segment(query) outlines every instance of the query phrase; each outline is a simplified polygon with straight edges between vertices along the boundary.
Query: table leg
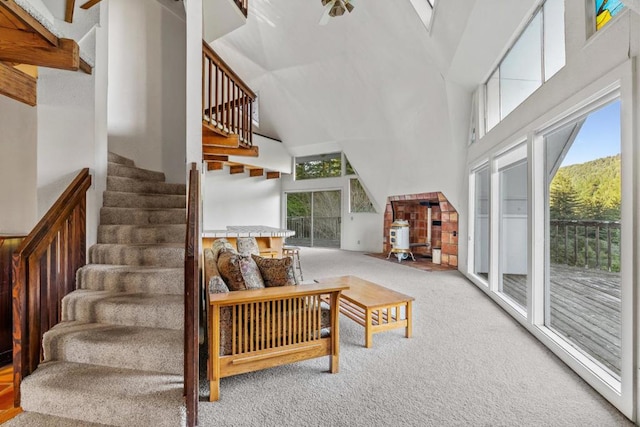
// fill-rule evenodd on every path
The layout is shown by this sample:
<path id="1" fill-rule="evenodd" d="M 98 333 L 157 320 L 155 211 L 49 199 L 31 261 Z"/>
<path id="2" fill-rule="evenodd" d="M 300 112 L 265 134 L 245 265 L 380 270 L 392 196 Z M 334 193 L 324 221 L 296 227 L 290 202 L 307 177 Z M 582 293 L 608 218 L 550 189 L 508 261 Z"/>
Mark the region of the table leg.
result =
<path id="1" fill-rule="evenodd" d="M 405 336 L 409 339 L 412 335 L 412 301 L 408 301 L 406 307 L 406 321 L 407 323 Z"/>
<path id="2" fill-rule="evenodd" d="M 368 309 L 366 309 L 365 314 L 365 347 L 369 349 L 372 345 L 373 335 L 372 327 L 373 329 L 372 314 L 372 310 Z"/>

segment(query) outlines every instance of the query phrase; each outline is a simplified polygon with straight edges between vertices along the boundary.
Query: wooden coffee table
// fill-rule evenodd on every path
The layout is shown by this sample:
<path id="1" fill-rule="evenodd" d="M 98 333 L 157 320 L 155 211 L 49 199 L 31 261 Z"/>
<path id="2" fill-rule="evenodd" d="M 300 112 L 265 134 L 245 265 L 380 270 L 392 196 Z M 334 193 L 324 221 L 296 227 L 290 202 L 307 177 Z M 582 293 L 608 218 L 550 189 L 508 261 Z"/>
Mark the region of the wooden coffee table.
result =
<path id="1" fill-rule="evenodd" d="M 410 339 L 412 332 L 411 318 L 413 297 L 408 296 L 355 276 L 342 276 L 319 280 L 318 283 L 329 283 L 349 286 L 348 290 L 343 290 L 340 297 L 340 312 L 361 325 L 365 327 L 365 347 L 370 348 L 373 343 L 373 334 L 397 328 L 405 328 L 405 336 Z"/>

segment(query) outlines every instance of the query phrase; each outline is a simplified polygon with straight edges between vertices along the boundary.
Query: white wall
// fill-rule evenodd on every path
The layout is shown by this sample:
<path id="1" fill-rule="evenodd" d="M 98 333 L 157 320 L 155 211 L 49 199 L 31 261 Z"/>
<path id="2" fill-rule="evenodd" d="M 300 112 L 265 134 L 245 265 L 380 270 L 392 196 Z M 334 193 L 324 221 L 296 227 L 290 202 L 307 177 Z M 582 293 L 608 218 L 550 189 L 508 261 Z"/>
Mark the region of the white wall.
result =
<path id="1" fill-rule="evenodd" d="M 0 234 L 27 234 L 37 222 L 37 198 L 36 193 L 37 177 L 36 158 L 37 136 L 37 109 L 18 102 L 4 96 L 0 96 Z"/>
<path id="2" fill-rule="evenodd" d="M 186 136 L 186 26 L 184 18 L 153 0 L 111 0 L 109 4 L 109 84 L 108 109 L 109 150 L 134 160 L 137 166 L 148 169 L 163 171 L 169 182 L 185 182 Z"/>
<path id="3" fill-rule="evenodd" d="M 224 229 L 228 226 L 247 225 L 261 225 L 281 228 L 281 179 L 272 179 L 268 180 L 263 177 L 250 177 L 248 173 L 231 175 L 226 167 L 222 170 L 206 172 L 204 180 L 206 185 L 203 186 L 203 231 Z"/>

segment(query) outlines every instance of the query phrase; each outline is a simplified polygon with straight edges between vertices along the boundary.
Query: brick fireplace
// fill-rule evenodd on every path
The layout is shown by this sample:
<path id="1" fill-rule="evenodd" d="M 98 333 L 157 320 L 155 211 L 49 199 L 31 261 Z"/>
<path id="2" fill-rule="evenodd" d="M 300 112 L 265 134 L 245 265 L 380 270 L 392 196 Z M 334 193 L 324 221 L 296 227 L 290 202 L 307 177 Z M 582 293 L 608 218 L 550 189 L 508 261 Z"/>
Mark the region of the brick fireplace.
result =
<path id="1" fill-rule="evenodd" d="M 410 249 L 416 255 L 431 256 L 433 248 L 441 248 L 441 265 L 454 267 L 458 267 L 458 213 L 441 192 L 432 192 L 407 195 L 392 196 L 388 197 L 384 217 L 384 253 L 388 253 L 392 249 L 389 240 L 390 227 L 394 220 L 405 220 L 409 222 L 410 243 L 426 243 L 428 234 L 428 208 L 431 207 L 431 246 L 415 246 Z"/>

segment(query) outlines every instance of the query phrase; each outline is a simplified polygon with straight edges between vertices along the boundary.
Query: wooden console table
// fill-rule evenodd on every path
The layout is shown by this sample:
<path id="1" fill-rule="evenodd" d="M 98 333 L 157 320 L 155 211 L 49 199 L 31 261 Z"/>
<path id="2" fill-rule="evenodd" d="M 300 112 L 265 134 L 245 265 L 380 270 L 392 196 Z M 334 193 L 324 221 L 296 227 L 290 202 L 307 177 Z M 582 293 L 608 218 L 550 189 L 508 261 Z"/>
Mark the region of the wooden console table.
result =
<path id="1" fill-rule="evenodd" d="M 333 278 L 322 279 L 317 283 L 341 285 L 350 287 L 341 293 L 340 300 L 340 312 L 357 323 L 365 327 L 365 347 L 370 348 L 373 343 L 373 334 L 399 328 L 405 328 L 405 337 L 410 338 L 412 334 L 412 302 L 414 298 L 360 278 L 353 276 L 342 276 Z"/>

